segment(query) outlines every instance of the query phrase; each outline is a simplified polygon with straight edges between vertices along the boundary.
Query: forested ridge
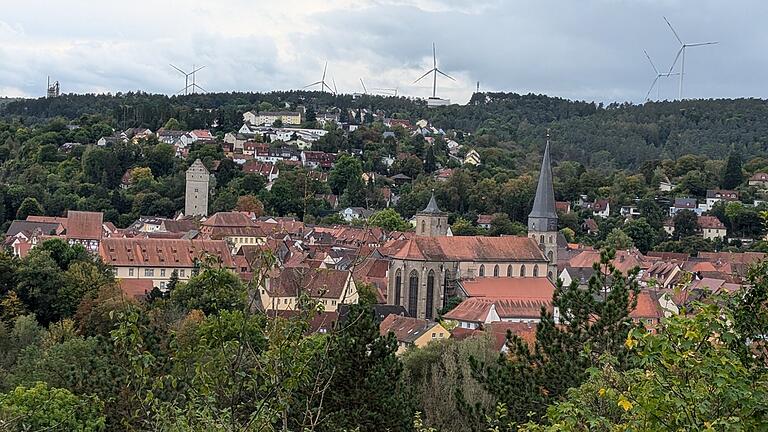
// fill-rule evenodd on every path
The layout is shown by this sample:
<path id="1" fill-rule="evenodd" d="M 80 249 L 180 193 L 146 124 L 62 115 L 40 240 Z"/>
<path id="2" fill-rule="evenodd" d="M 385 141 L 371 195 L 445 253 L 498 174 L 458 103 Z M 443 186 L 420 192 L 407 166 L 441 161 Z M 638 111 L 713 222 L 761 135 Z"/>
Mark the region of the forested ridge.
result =
<path id="1" fill-rule="evenodd" d="M 673 159 L 686 154 L 699 154 L 714 158 L 723 158 L 732 147 L 737 147 L 746 158 L 763 155 L 768 141 L 768 105 L 761 99 L 730 99 L 651 102 L 641 105 L 625 103 L 605 105 L 541 95 L 505 93 L 476 93 L 468 104 L 428 109 L 423 102 L 400 97 L 334 95 L 318 92 L 288 91 L 264 93 L 213 93 L 171 97 L 143 93 L 66 95 L 50 99 L 25 99 L 8 102 L 0 111 L 1 116 L 30 124 L 59 116 L 68 119 L 97 114 L 110 117 L 119 128 L 146 127 L 155 130 L 171 118 L 179 119 L 191 128 L 208 128 L 217 123 L 217 130 L 230 131 L 242 125 L 242 113 L 266 102 L 279 109 L 295 109 L 298 104 L 310 107 L 316 111 L 369 109 L 393 117 L 407 118 L 413 121 L 423 118 L 446 130 L 455 129 L 472 135 L 471 142 L 475 146 L 527 151 L 539 145 L 548 128 L 559 144 L 552 149 L 554 159 L 579 161 L 590 167 L 634 168 L 651 159 Z"/>

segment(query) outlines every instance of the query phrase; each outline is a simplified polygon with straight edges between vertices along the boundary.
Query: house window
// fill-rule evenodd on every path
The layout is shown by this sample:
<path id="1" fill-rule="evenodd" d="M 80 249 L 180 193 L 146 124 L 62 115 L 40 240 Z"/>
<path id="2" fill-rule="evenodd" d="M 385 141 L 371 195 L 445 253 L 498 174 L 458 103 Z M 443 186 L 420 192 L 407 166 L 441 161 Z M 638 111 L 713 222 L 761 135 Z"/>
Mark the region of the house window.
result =
<path id="1" fill-rule="evenodd" d="M 132 277 L 133 275 L 134 277 L 134 269 L 132 268 L 131 267 L 128 271 L 128 275 Z"/>
<path id="2" fill-rule="evenodd" d="M 417 273 L 414 269 L 410 274 L 409 279 L 409 289 L 408 310 L 409 316 L 413 317 L 417 317 L 418 308 L 418 286 L 419 282 Z"/>
<path id="3" fill-rule="evenodd" d="M 553 251 L 549 251 L 547 255 L 550 263 L 553 264 Z"/>
<path id="4" fill-rule="evenodd" d="M 395 282 L 394 303 L 396 305 L 400 305 L 401 294 L 402 280 L 402 273 L 400 269 L 399 268 L 396 272 Z"/>
<path id="5" fill-rule="evenodd" d="M 512 277 L 513 275 L 513 269 L 512 265 L 508 265 L 507 270 L 507 277 Z"/>
<path id="6" fill-rule="evenodd" d="M 160 269 L 160 275 L 161 277 L 165 277 L 166 275 L 166 269 Z"/>
<path id="7" fill-rule="evenodd" d="M 181 269 L 180 271 L 179 269 L 179 277 L 185 277 L 185 269 Z"/>
<path id="8" fill-rule="evenodd" d="M 495 265 L 494 268 L 493 276 L 495 277 L 499 277 L 499 266 L 497 265 Z"/>
<path id="9" fill-rule="evenodd" d="M 430 270 L 427 277 L 426 307 L 426 311 L 425 316 L 426 319 L 432 319 L 433 317 L 434 288 L 435 278 L 434 270 Z"/>
<path id="10" fill-rule="evenodd" d="M 526 270 L 525 265 L 522 265 L 520 271 L 520 275 L 521 277 L 525 277 L 526 275 Z"/>
<path id="11" fill-rule="evenodd" d="M 426 231 L 426 226 L 425 221 L 422 221 L 421 224 L 421 232 L 423 235 Z"/>
<path id="12" fill-rule="evenodd" d="M 539 273 L 539 269 L 538 265 L 535 265 L 533 269 L 533 275 L 534 277 L 538 277 Z"/>
<path id="13" fill-rule="evenodd" d="M 432 337 L 433 339 L 436 338 L 436 333 L 432 333 Z"/>
<path id="14" fill-rule="evenodd" d="M 145 269 L 144 274 L 145 277 L 154 277 L 154 269 Z"/>
<path id="15" fill-rule="evenodd" d="M 485 275 L 485 269 L 484 265 L 481 265 L 479 269 L 479 275 L 480 277 L 484 277 Z"/>

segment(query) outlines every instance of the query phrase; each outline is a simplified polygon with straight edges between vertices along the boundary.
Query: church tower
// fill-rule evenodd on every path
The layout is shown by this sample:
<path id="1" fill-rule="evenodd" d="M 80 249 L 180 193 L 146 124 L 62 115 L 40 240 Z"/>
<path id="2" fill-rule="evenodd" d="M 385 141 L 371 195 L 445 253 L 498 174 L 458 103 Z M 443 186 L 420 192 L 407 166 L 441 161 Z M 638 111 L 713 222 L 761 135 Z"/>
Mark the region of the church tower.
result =
<path id="1" fill-rule="evenodd" d="M 211 176 L 209 172 L 200 159 L 196 159 L 186 172 L 185 212 L 185 216 L 196 216 L 200 215 L 204 216 L 208 216 L 208 205 L 209 191 Z"/>
<path id="2" fill-rule="evenodd" d="M 447 236 L 449 227 L 448 224 L 448 216 L 438 208 L 433 191 L 430 200 L 426 208 L 416 214 L 416 235 L 433 237 L 440 236 Z"/>
<path id="3" fill-rule="evenodd" d="M 555 203 L 550 155 L 549 135 L 548 135 L 532 210 L 528 217 L 528 236 L 536 241 L 549 262 L 547 274 L 551 281 L 557 281 L 557 250 L 558 220 Z"/>

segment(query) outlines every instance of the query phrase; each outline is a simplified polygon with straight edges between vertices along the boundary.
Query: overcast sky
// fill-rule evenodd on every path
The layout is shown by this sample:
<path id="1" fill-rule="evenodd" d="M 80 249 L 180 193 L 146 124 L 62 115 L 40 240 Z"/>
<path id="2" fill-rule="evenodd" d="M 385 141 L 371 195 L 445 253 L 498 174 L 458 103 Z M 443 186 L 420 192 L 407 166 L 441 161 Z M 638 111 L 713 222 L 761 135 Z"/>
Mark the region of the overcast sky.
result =
<path id="1" fill-rule="evenodd" d="M 134 90 L 172 94 L 184 87 L 184 77 L 167 65 L 172 63 L 184 69 L 207 65 L 197 76 L 197 83 L 209 91 L 259 91 L 296 89 L 320 79 L 325 60 L 340 92 L 361 92 L 360 77 L 369 89 L 398 87 L 401 94 L 426 98 L 431 92 L 431 80 L 412 82 L 431 67 L 431 42 L 437 43 L 438 67 L 456 78 L 455 82 L 438 77 L 438 95 L 465 104 L 479 80 L 481 90 L 543 93 L 573 99 L 642 102 L 655 74 L 644 55 L 645 48 L 659 69 L 668 70 L 680 46 L 661 16 L 667 16 L 684 42 L 720 41 L 718 45 L 687 49 L 684 96 L 700 98 L 737 97 L 768 97 L 768 26 L 768 0 L 642 0 L 630 1 L 608 0 L 226 0 L 135 0 L 118 2 L 90 0 L 2 0 L 0 19 L 0 96 L 44 96 L 47 75 L 61 82 L 62 92 L 110 92 Z M 677 77 L 661 79 L 661 99 L 677 97 Z"/>

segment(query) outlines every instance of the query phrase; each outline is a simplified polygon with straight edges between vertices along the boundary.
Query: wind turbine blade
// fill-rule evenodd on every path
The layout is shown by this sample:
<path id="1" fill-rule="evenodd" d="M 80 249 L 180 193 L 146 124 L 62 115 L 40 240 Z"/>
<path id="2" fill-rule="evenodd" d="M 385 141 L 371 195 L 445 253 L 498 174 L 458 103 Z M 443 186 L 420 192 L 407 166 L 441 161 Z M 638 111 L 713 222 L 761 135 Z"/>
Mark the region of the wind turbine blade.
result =
<path id="1" fill-rule="evenodd" d="M 712 42 L 696 43 L 686 44 L 687 47 L 694 47 L 698 46 L 711 45 L 718 44 L 717 40 Z"/>
<path id="2" fill-rule="evenodd" d="M 438 73 L 454 81 L 457 81 L 454 78 L 446 74 L 438 69 L 435 69 Z"/>
<path id="3" fill-rule="evenodd" d="M 650 100 L 649 97 L 650 94 L 654 88 L 659 78 L 659 76 L 657 76 L 652 82 L 652 83 L 645 97 L 645 100 L 648 101 Z"/>
<path id="4" fill-rule="evenodd" d="M 423 75 L 413 82 L 414 84 L 416 83 L 436 70 L 435 68 L 424 73 Z"/>
<path id="5" fill-rule="evenodd" d="M 652 67 L 654 71 L 658 74 L 659 74 L 659 72 L 655 65 L 652 61 L 646 50 L 643 50 L 644 53 Z"/>
<path id="6" fill-rule="evenodd" d="M 187 75 L 189 75 L 183 71 L 179 68 L 173 65 L 174 64 L 169 64 L 170 66 L 182 74 L 186 76 Z"/>
<path id="7" fill-rule="evenodd" d="M 333 93 L 333 89 L 324 82 L 322 84 L 321 90 L 325 91 L 323 90 L 327 89 L 329 92 Z"/>
<path id="8" fill-rule="evenodd" d="M 322 84 L 322 81 L 320 81 L 310 84 L 307 85 L 302 88 L 306 88 L 314 86 L 320 84 Z"/>
<path id="9" fill-rule="evenodd" d="M 433 68 L 436 69 L 436 51 L 435 44 L 433 41 Z"/>
<path id="10" fill-rule="evenodd" d="M 323 73 L 321 81 L 324 82 L 324 81 L 326 74 L 327 66 L 327 62 L 326 60 L 324 67 Z"/>
<path id="11" fill-rule="evenodd" d="M 364 93 L 365 94 L 367 94 L 367 90 L 363 81 L 361 77 L 360 80 Z"/>
<path id="12" fill-rule="evenodd" d="M 186 86 L 182 89 L 177 92 L 176 94 L 182 94 L 180 93 L 184 92 L 189 89 L 190 85 Z"/>
<path id="13" fill-rule="evenodd" d="M 189 73 L 191 74 L 195 73 L 206 67 L 205 65 L 200 67 L 196 69 L 195 69 L 191 72 Z"/>
<path id="14" fill-rule="evenodd" d="M 332 77 L 333 89 L 334 94 L 338 93 L 337 92 L 335 81 L 335 79 L 336 78 Z"/>
<path id="15" fill-rule="evenodd" d="M 666 17 L 663 17 L 663 18 L 668 25 L 671 30 L 676 38 L 682 46 L 684 44 L 679 36 Z"/>
<path id="16" fill-rule="evenodd" d="M 671 74 L 681 54 L 685 48 L 685 45 L 683 45 L 678 52 L 670 68 L 668 73 L 670 73 Z"/>

